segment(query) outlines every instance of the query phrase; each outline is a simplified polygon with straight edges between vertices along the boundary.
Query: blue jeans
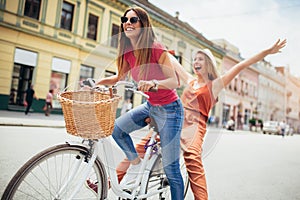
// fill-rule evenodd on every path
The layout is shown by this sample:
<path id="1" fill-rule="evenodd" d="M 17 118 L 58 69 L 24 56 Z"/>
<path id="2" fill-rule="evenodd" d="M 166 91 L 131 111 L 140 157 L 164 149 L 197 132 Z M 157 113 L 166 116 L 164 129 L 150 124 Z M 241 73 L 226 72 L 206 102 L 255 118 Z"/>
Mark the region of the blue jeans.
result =
<path id="1" fill-rule="evenodd" d="M 112 136 L 116 142 L 124 152 L 130 161 L 138 157 L 138 155 L 136 151 L 132 140 L 129 134 L 133 131 L 140 129 L 146 126 L 145 118 L 150 117 L 155 120 L 159 132 L 162 151 L 162 158 L 163 166 L 169 182 L 171 190 L 171 195 L 173 200 L 184 200 L 184 188 L 182 176 L 181 176 L 179 160 L 180 154 L 180 137 L 183 121 L 183 108 L 180 100 L 179 99 L 169 104 L 161 106 L 154 106 L 147 102 L 133 109 L 116 119 L 115 127 Z"/>

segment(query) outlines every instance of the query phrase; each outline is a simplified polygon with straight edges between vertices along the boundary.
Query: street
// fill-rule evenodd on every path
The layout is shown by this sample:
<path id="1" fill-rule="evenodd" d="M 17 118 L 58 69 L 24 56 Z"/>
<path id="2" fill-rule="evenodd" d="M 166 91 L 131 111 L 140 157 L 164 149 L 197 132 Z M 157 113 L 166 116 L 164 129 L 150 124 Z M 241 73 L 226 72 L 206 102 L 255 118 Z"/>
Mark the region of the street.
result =
<path id="1" fill-rule="evenodd" d="M 267 135 L 245 131 L 236 131 L 232 132 L 221 129 L 210 129 L 208 133 L 209 136 L 204 146 L 204 164 L 206 171 L 209 196 L 209 200 L 263 200 L 267 199 L 278 200 L 295 200 L 300 199 L 300 192 L 299 188 L 300 184 L 300 136 L 296 135 L 283 138 L 281 136 Z M 0 168 L 1 172 L 0 183 L 0 193 L 2 196 L 3 191 L 9 180 L 22 164 L 32 156 L 38 152 L 48 147 L 74 138 L 65 133 L 65 129 L 61 128 L 27 127 L 7 126 L 0 126 L 0 132 L 1 136 L 0 147 L 1 154 L 0 159 Z M 190 190 L 186 199 L 194 199 Z"/>

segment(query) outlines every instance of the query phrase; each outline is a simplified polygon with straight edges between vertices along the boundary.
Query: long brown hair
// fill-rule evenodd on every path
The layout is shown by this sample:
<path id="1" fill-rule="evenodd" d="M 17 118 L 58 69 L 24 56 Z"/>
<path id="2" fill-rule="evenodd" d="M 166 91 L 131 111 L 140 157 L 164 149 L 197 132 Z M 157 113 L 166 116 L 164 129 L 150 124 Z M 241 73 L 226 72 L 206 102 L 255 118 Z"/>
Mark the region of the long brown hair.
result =
<path id="1" fill-rule="evenodd" d="M 137 59 L 136 60 L 135 66 L 139 66 L 140 68 L 140 72 L 139 76 L 140 78 L 147 73 L 149 69 L 148 64 L 150 63 L 152 44 L 153 44 L 155 39 L 155 35 L 151 25 L 150 18 L 148 14 L 143 8 L 139 7 L 130 7 L 125 11 L 123 16 L 126 16 L 127 13 L 132 10 L 136 13 L 140 20 L 141 24 L 141 31 L 139 37 L 137 41 L 137 48 L 132 50 L 136 53 L 135 54 Z M 128 47 L 132 47 L 131 43 L 128 37 L 127 38 L 124 32 L 123 24 L 122 23 L 120 27 L 119 48 L 119 53 L 117 61 L 118 69 L 118 78 L 120 79 L 124 78 L 124 74 L 125 76 L 130 69 L 129 67 L 125 69 L 123 65 L 124 59 L 123 55 L 127 49 L 128 51 Z"/>

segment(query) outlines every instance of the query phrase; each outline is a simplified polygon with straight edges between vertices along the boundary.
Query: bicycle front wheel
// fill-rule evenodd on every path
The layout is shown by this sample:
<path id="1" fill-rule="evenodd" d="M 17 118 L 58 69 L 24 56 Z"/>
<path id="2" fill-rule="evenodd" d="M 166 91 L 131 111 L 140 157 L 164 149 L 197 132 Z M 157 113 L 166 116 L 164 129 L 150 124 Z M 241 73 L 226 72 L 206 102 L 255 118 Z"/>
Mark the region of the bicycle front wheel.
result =
<path id="1" fill-rule="evenodd" d="M 43 199 L 48 200 L 59 199 L 59 200 L 72 198 L 73 199 L 105 199 L 107 194 L 107 182 L 105 170 L 102 162 L 98 159 L 95 161 L 88 177 L 94 181 L 97 185 L 97 191 L 93 191 L 91 190 L 83 184 L 75 195 L 73 195 L 75 186 L 79 184 L 80 180 L 80 175 L 85 172 L 88 164 L 86 157 L 88 151 L 84 146 L 66 144 L 62 144 L 47 149 L 41 152 L 32 158 L 23 165 L 10 181 L 3 194 L 2 200 L 22 200 L 26 199 L 30 200 L 32 199 L 39 200 Z"/>

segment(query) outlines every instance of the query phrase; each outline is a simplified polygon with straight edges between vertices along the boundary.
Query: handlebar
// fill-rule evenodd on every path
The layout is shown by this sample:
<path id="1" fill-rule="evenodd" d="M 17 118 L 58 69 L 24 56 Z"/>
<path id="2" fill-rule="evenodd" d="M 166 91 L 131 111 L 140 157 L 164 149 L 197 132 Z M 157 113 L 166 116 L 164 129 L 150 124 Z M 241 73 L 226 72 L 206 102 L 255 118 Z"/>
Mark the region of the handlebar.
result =
<path id="1" fill-rule="evenodd" d="M 149 99 L 149 95 L 148 95 L 141 91 L 139 91 L 135 83 L 127 81 L 118 81 L 116 84 L 111 87 L 114 93 L 116 93 L 117 87 L 118 87 L 122 85 L 126 86 L 125 89 L 126 90 L 132 91 L 133 93 L 141 95 L 148 99 Z M 96 85 L 94 80 L 90 78 L 86 79 L 87 80 L 82 81 L 82 83 L 81 87 L 87 86 L 94 90 L 98 91 L 102 91 L 104 90 L 108 91 L 110 89 L 108 88 L 100 88 Z"/>

